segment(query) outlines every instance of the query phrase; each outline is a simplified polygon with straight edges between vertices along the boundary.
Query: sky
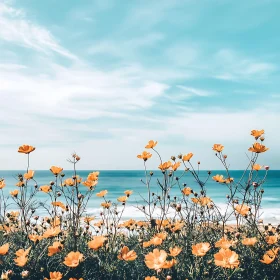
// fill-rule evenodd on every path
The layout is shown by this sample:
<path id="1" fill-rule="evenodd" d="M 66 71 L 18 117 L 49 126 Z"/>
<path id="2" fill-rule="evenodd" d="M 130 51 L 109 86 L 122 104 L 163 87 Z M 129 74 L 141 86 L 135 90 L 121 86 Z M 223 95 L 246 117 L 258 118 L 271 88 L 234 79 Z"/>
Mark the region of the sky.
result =
<path id="1" fill-rule="evenodd" d="M 77 168 L 91 170 L 114 169 L 143 169 L 143 162 L 136 157 L 151 139 L 158 141 L 157 149 L 165 161 L 173 155 L 194 153 L 193 162 L 201 161 L 201 169 L 222 169 L 211 147 L 216 143 L 223 143 L 231 169 L 244 169 L 248 161 L 248 149 L 254 141 L 249 132 L 253 129 L 265 129 L 265 145 L 271 149 L 260 156 L 258 164 L 268 165 L 273 169 L 280 169 L 279 129 L 280 117 L 280 72 L 279 1 L 259 0 L 238 1 L 214 0 L 209 1 L 161 0 L 122 1 L 112 0 L 59 0 L 40 1 L 36 0 L 0 0 L 0 146 L 1 152 L 0 169 L 26 169 L 26 156 L 17 152 L 19 146 L 26 143 L 37 148 L 31 155 L 30 167 L 36 170 L 49 168 L 54 164 L 70 170 L 67 160 L 74 151 L 82 158 Z M 148 169 L 156 169 L 159 161 L 155 154 L 147 163 Z"/>

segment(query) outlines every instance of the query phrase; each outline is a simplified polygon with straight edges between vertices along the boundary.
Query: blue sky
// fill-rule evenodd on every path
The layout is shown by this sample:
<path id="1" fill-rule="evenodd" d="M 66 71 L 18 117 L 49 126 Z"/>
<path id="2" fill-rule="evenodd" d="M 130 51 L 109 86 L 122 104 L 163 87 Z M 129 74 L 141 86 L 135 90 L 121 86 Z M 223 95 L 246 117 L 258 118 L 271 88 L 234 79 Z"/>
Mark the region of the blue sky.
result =
<path id="1" fill-rule="evenodd" d="M 32 155 L 31 166 L 35 169 L 46 169 L 53 165 L 59 165 L 67 169 L 71 167 L 65 159 L 75 150 L 82 158 L 79 168 L 92 170 L 105 169 L 142 169 L 142 162 L 135 157 L 150 139 L 159 140 L 158 149 L 166 161 L 171 155 L 194 152 L 194 161 L 201 160 L 201 169 L 217 169 L 221 168 L 212 151 L 213 143 L 223 143 L 232 169 L 242 169 L 247 163 L 246 153 L 253 140 L 249 133 L 253 129 L 266 129 L 266 144 L 271 150 L 260 157 L 260 164 L 270 165 L 274 169 L 280 168 L 280 155 L 279 146 L 280 98 L 279 85 L 280 40 L 278 34 L 280 1 L 228 1 L 224 0 L 202 1 L 167 0 L 157 1 L 122 1 L 100 0 L 93 1 L 51 0 L 46 1 L 30 0 L 4 1 L 0 3 L 0 77 L 1 154 L 0 169 L 20 169 L 25 167 L 25 157 L 17 153 L 18 146 L 24 144 L 36 146 L 37 150 Z M 157 168 L 158 162 L 155 156 L 149 165 L 150 169 Z"/>

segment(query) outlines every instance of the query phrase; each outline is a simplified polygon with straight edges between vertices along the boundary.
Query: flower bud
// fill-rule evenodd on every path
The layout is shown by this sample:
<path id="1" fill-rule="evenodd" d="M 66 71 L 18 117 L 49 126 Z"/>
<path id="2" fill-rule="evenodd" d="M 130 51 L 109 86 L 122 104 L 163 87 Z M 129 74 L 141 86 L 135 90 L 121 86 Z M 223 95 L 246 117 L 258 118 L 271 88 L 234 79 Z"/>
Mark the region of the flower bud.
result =
<path id="1" fill-rule="evenodd" d="M 265 166 L 265 168 L 264 166 L 265 170 L 269 170 L 269 166 Z"/>
<path id="2" fill-rule="evenodd" d="M 176 159 L 176 157 L 175 156 L 171 156 L 171 160 L 175 161 Z"/>
<path id="3" fill-rule="evenodd" d="M 178 159 L 182 159 L 182 154 L 179 154 L 178 157 Z"/>
<path id="4" fill-rule="evenodd" d="M 50 183 L 51 187 L 52 186 L 56 183 L 52 181 Z"/>

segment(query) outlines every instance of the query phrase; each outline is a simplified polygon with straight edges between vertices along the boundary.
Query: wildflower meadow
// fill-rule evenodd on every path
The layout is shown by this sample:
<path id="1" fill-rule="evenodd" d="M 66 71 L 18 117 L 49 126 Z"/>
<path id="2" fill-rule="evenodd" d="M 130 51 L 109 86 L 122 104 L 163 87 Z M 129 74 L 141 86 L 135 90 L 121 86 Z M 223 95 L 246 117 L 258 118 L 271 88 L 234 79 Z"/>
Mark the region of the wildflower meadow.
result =
<path id="1" fill-rule="evenodd" d="M 52 182 L 40 182 L 36 180 L 36 171 L 28 167 L 36 148 L 29 145 L 21 145 L 17 152 L 26 158 L 26 173 L 17 175 L 14 190 L 7 195 L 4 191 L 6 185 L 4 177 L 0 182 L 0 271 L 1 279 L 59 280 L 124 279 L 154 280 L 235 279 L 260 279 L 275 280 L 280 279 L 279 238 L 280 226 L 264 223 L 261 216 L 262 197 L 265 190 L 265 181 L 269 173 L 269 167 L 259 165 L 259 159 L 268 149 L 265 145 L 264 130 L 251 130 L 253 143 L 247 152 L 248 158 L 241 178 L 232 178 L 229 166 L 230 159 L 226 154 L 226 148 L 221 144 L 212 145 L 213 157 L 221 163 L 227 175 L 223 176 L 214 172 L 200 170 L 200 162 L 196 162 L 194 153 L 181 154 L 166 161 L 160 156 L 160 143 L 151 139 L 143 151 L 133 158 L 143 161 L 143 186 L 146 190 L 146 195 L 141 198 L 143 202 L 134 206 L 143 213 L 144 220 L 122 219 L 128 201 L 137 194 L 130 188 L 114 201 L 107 199 L 108 191 L 99 186 L 98 180 L 102 173 L 94 170 L 85 178 L 79 177 L 79 162 L 83 159 L 75 153 L 69 160 L 73 167 L 72 177 L 66 179 L 61 166 L 51 166 L 49 171 L 53 176 Z M 222 210 L 208 194 L 207 185 L 208 180 L 214 180 L 218 187 L 227 189 L 228 194 L 225 198 L 226 207 Z M 100 214 L 95 216 L 88 214 L 87 207 L 89 200 L 100 200 Z M 162 177 L 154 178 L 154 172 L 149 170 L 149 160 L 152 156 L 157 158 Z M 183 182 L 185 173 L 190 173 L 197 184 L 189 185 Z M 43 194 L 48 198 L 49 204 L 41 204 L 37 199 L 38 193 Z M 207 172 L 207 179 L 202 181 L 199 175 L 203 172 Z M 180 190 L 181 196 L 173 196 L 173 189 Z M 48 215 L 44 216 L 38 214 L 41 206 Z M 157 192 L 151 190 L 152 184 L 156 186 Z M 264 170 L 264 176 L 260 176 L 260 170 Z"/>

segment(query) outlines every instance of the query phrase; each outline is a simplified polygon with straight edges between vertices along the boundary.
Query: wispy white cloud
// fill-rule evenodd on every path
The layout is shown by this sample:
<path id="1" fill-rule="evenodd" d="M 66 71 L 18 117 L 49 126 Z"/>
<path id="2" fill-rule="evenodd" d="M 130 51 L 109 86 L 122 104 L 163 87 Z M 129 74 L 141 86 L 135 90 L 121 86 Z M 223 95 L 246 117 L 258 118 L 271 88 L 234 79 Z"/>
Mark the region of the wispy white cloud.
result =
<path id="1" fill-rule="evenodd" d="M 228 80 L 244 80 L 248 79 L 249 80 L 256 77 L 261 78 L 266 78 L 270 74 L 276 71 L 277 69 L 276 65 L 271 63 L 263 62 L 249 57 L 243 56 L 232 50 L 226 49 L 222 49 L 216 53 L 214 57 L 214 61 L 216 68 L 216 73 L 214 76 L 219 79 Z"/>
<path id="2" fill-rule="evenodd" d="M 0 39 L 11 43 L 15 43 L 21 46 L 33 49 L 40 52 L 47 53 L 54 52 L 71 59 L 77 59 L 75 55 L 71 54 L 70 52 L 59 45 L 51 33 L 46 29 L 29 21 L 26 17 L 24 12 L 20 10 L 7 5 L 4 3 L 0 3 Z"/>

